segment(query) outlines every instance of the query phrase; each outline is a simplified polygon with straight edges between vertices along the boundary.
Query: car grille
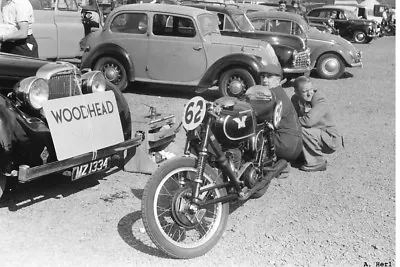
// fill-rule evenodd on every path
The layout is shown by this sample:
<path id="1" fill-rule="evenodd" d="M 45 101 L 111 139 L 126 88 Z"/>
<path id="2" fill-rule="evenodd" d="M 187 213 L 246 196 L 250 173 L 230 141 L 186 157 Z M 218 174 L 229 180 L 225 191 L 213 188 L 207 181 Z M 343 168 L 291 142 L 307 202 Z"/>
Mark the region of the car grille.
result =
<path id="1" fill-rule="evenodd" d="M 308 48 L 306 51 L 300 52 L 294 54 L 293 63 L 293 67 L 296 68 L 300 68 L 309 67 L 311 62 L 310 59 L 310 52 Z"/>
<path id="2" fill-rule="evenodd" d="M 80 76 L 72 73 L 68 74 L 56 74 L 52 76 L 49 80 L 49 88 L 50 90 L 49 99 L 54 99 L 82 94 L 80 86 Z"/>

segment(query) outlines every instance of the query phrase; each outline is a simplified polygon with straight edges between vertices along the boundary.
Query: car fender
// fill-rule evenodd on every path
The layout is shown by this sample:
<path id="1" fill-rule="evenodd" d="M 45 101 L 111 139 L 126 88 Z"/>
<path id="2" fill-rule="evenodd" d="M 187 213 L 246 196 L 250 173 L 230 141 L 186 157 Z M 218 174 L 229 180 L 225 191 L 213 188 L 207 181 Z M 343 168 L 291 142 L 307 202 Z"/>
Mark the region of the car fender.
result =
<path id="1" fill-rule="evenodd" d="M 214 85 L 224 71 L 231 68 L 237 67 L 241 67 L 249 71 L 254 78 L 257 83 L 259 83 L 257 75 L 262 65 L 259 59 L 254 55 L 247 54 L 241 53 L 234 53 L 223 57 L 219 59 L 210 66 L 203 76 L 199 84 L 199 87 L 209 87 Z"/>
<path id="2" fill-rule="evenodd" d="M 106 92 L 107 91 L 113 91 L 115 96 L 117 105 L 118 107 L 120 119 L 125 141 L 131 138 L 132 128 L 131 116 L 130 109 L 125 97 L 124 97 L 122 93 L 115 85 L 107 84 Z"/>
<path id="3" fill-rule="evenodd" d="M 275 44 L 276 45 L 272 45 L 276 54 L 281 65 L 282 66 L 292 66 L 291 62 L 292 60 L 293 51 L 294 51 L 292 47 L 287 46 L 283 45 L 279 45 Z"/>
<path id="4" fill-rule="evenodd" d="M 351 62 L 352 64 L 352 59 L 349 54 L 345 52 L 345 51 L 341 46 L 334 43 L 330 43 L 332 44 L 320 46 L 312 50 L 310 55 L 311 61 L 311 65 L 314 68 L 317 61 L 323 54 L 330 53 L 335 54 L 340 56 L 344 62 L 346 66 L 350 66 Z"/>
<path id="5" fill-rule="evenodd" d="M 119 60 L 127 71 L 128 78 L 130 81 L 134 81 L 135 74 L 134 71 L 134 66 L 128 52 L 120 46 L 116 44 L 112 43 L 105 43 L 97 46 L 89 50 L 88 54 L 84 54 L 82 58 L 81 69 L 88 68 L 92 69 L 96 63 L 101 57 L 108 56 L 113 57 Z"/>

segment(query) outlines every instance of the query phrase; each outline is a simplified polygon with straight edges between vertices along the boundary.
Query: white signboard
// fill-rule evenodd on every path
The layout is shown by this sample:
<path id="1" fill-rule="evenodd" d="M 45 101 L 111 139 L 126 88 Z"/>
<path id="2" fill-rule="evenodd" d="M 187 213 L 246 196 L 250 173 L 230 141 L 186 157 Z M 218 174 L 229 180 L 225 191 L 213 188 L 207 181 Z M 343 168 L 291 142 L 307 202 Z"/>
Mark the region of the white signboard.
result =
<path id="1" fill-rule="evenodd" d="M 55 148 L 58 160 L 62 160 L 113 145 L 124 141 L 122 129 L 115 97 L 113 91 L 105 91 L 107 92 L 89 94 L 63 98 L 46 101 L 43 107 L 48 123 Z"/>

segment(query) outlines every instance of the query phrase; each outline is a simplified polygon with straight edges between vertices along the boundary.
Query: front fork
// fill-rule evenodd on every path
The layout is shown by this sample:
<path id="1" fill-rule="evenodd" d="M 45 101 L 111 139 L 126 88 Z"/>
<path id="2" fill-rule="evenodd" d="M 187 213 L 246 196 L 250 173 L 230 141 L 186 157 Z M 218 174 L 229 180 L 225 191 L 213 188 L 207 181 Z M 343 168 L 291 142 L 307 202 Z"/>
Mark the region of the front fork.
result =
<path id="1" fill-rule="evenodd" d="M 203 176 L 205 167 L 207 163 L 208 151 L 210 146 L 216 156 L 216 159 L 221 170 L 229 179 L 238 192 L 240 192 L 240 186 L 237 175 L 229 163 L 220 145 L 211 130 L 211 126 L 213 122 L 213 117 L 208 116 L 206 120 L 204 133 L 201 138 L 200 150 L 198 154 L 197 169 L 196 178 L 192 181 L 196 184 L 192 188 L 192 199 L 195 204 L 200 204 L 201 200 L 199 197 L 200 193 L 202 193 L 200 189 L 203 183 Z M 188 154 L 190 143 L 191 142 L 187 140 L 185 147 L 185 154 Z M 222 185 L 218 185 L 211 187 L 224 187 L 230 183 L 224 184 Z M 222 201 L 222 199 L 218 200 L 217 199 L 212 202 L 217 202 Z M 232 196 L 228 197 L 232 199 Z M 204 203 L 201 204 L 203 207 Z"/>

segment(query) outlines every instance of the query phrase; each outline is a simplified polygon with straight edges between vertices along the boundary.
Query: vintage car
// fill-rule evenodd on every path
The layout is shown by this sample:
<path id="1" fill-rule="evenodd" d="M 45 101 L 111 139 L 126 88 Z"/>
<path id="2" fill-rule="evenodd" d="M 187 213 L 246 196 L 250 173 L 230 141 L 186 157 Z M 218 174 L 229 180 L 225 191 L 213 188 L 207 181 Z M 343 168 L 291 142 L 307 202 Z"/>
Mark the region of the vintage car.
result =
<path id="1" fill-rule="evenodd" d="M 30 76 L 34 76 L 39 68 L 46 64 L 50 61 L 34 58 L 0 52 L 0 92 L 8 92 L 12 90 L 14 85 L 22 79 Z"/>
<path id="2" fill-rule="evenodd" d="M 377 22 L 370 20 L 362 19 L 358 18 L 356 14 L 351 10 L 351 7 L 347 6 L 326 5 L 322 7 L 316 8 L 308 12 L 307 16 L 310 22 L 321 23 L 327 22 L 331 18 L 334 22 L 334 27 L 339 31 L 339 35 L 346 39 L 350 40 L 356 43 L 369 43 L 375 38 L 379 36 L 379 32 Z"/>
<path id="3" fill-rule="evenodd" d="M 34 10 L 35 23 L 33 25 L 33 33 L 38 43 L 39 55 L 40 58 L 49 59 L 71 59 L 80 57 L 82 53 L 79 46 L 79 42 L 85 35 L 84 26 L 82 23 L 80 8 L 75 0 L 30 0 Z"/>
<path id="4" fill-rule="evenodd" d="M 24 65 L 29 68 L 23 76 L 32 72 L 36 68 L 34 75 L 20 80 L 14 87 L 12 92 L 6 95 L 0 93 L 0 131 L 1 149 L 0 156 L 1 160 L 0 169 L 0 198 L 5 190 L 7 184 L 25 183 L 46 175 L 54 173 L 61 173 L 70 177 L 75 180 L 97 172 L 104 171 L 114 166 L 123 166 L 125 150 L 138 146 L 142 140 L 142 136 L 132 137 L 131 117 L 128 104 L 120 91 L 116 88 L 107 84 L 102 73 L 98 71 L 81 71 L 75 66 L 69 63 L 57 62 L 42 64 L 44 61 L 23 61 L 19 60 L 20 70 Z M 0 60 L 2 76 L 6 66 L 10 76 L 16 62 Z M 1 59 L 6 56 L 1 54 Z"/>
<path id="5" fill-rule="evenodd" d="M 339 36 L 322 32 L 313 27 L 309 26 L 302 16 L 296 14 L 285 12 L 263 12 L 252 12 L 248 16 L 252 22 L 256 29 L 273 32 L 283 32 L 299 36 L 307 40 L 307 44 L 310 49 L 311 55 L 311 65 L 316 71 L 319 77 L 326 79 L 336 79 L 342 76 L 346 67 L 361 67 L 362 63 L 361 52 L 356 49 L 351 43 Z"/>
<path id="6" fill-rule="evenodd" d="M 306 45 L 306 42 L 301 38 L 293 35 L 256 31 L 244 12 L 235 5 L 218 4 L 201 1 L 186 1 L 181 4 L 189 6 L 208 10 L 217 14 L 219 21 L 219 28 L 222 35 L 227 36 L 240 37 L 252 39 L 257 39 L 267 41 L 274 49 L 282 68 L 285 77 L 290 78 L 294 76 L 299 76 L 310 71 L 310 52 Z"/>
<path id="7" fill-rule="evenodd" d="M 81 68 L 90 68 L 102 71 L 108 81 L 123 91 L 127 86 L 129 81 L 137 81 L 149 83 L 168 84 L 189 86 L 197 88 L 209 88 L 218 84 L 221 95 L 237 96 L 244 93 L 247 88 L 259 82 L 257 75 L 258 69 L 267 64 L 274 64 L 280 67 L 278 59 L 271 45 L 267 42 L 227 36 L 222 36 L 218 27 L 218 18 L 214 13 L 196 8 L 164 4 L 133 4 L 118 7 L 110 13 L 101 32 L 92 33 L 87 39 L 85 50 L 82 59 Z"/>

